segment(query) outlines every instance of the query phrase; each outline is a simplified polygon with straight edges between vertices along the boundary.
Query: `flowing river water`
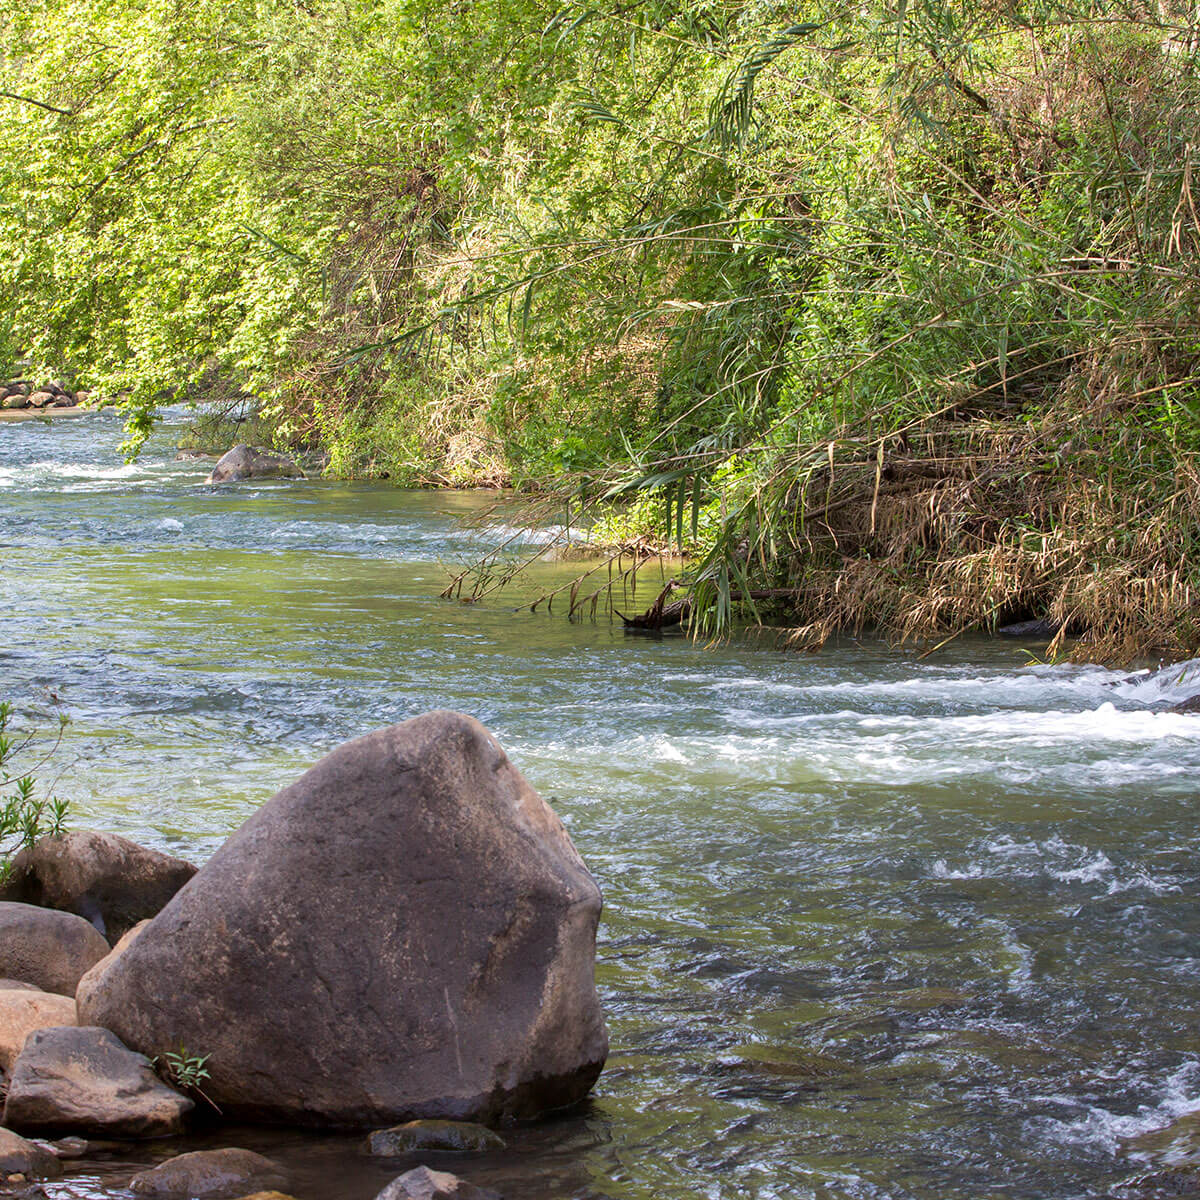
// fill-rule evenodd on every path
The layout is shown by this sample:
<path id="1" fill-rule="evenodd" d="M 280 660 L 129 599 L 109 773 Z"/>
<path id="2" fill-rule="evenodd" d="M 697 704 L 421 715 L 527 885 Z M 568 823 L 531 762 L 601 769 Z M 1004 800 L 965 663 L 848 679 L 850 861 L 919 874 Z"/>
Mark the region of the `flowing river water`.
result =
<path id="1" fill-rule="evenodd" d="M 1200 718 L 1162 711 L 1200 684 L 1185 671 L 1134 675 L 1095 667 L 1033 665 L 1008 643 L 965 642 L 929 662 L 875 643 L 845 644 L 810 658 L 739 645 L 707 650 L 681 638 L 633 639 L 605 621 L 577 623 L 515 609 L 511 597 L 473 606 L 438 599 L 447 571 L 480 545 L 462 525 L 488 498 L 313 480 L 206 487 L 207 463 L 175 462 L 170 421 L 135 466 L 121 463 L 114 416 L 0 425 L 1 693 L 25 707 L 56 695 L 72 717 L 53 769 L 73 819 L 202 861 L 254 809 L 340 741 L 436 707 L 454 707 L 482 719 L 561 816 L 606 894 L 597 970 L 612 1037 L 612 1056 L 588 1106 L 562 1118 L 509 1133 L 506 1152 L 436 1163 L 518 1200 L 681 1200 L 692 1197 L 1031 1199 L 1102 1196 L 1147 1164 L 1126 1142 L 1200 1109 L 1200 860 L 1197 856 Z M 300 1200 L 369 1200 L 407 1164 L 369 1159 L 357 1139 L 238 1129 L 204 1141 L 264 1149 L 289 1164 Z M 157 1145 L 77 1164 L 51 1197 L 119 1194 L 133 1160 L 148 1162 L 180 1147 Z"/>

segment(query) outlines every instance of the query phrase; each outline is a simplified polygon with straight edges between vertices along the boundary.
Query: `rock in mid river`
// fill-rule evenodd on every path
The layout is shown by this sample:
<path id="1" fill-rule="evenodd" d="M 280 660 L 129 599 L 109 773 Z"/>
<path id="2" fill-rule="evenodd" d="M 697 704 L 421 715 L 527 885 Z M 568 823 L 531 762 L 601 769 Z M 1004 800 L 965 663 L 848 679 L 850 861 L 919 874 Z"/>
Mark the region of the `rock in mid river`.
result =
<path id="1" fill-rule="evenodd" d="M 141 920 L 154 916 L 197 870 L 190 863 L 144 847 L 116 835 L 81 829 L 58 837 L 47 837 L 16 855 L 8 878 L 0 888 L 0 900 L 15 901 L 73 913 L 91 922 L 112 943 Z"/>
<path id="2" fill-rule="evenodd" d="M 424 1118 L 494 1121 L 529 1117 L 580 1100 L 599 1076 L 608 1040 L 594 985 L 594 941 L 601 896 L 560 822 L 478 721 L 440 711 L 373 733 L 336 749 L 252 817 L 153 921 L 88 976 L 79 989 L 80 1019 L 114 1029 L 129 1045 L 150 1053 L 181 1044 L 208 1057 L 205 1092 L 226 1114 L 252 1119 L 360 1127 Z"/>
<path id="3" fill-rule="evenodd" d="M 230 450 L 218 460 L 207 480 L 210 484 L 262 478 L 303 477 L 303 473 L 293 460 L 285 456 L 259 450 L 244 444 L 239 444 Z"/>
<path id="4" fill-rule="evenodd" d="M 458 1153 L 474 1153 L 504 1149 L 506 1144 L 501 1137 L 486 1127 L 468 1122 L 429 1120 L 417 1120 L 371 1133 L 368 1139 L 368 1150 L 374 1156 L 393 1157 L 420 1151 L 438 1151 Z"/>
<path id="5" fill-rule="evenodd" d="M 421 1166 L 397 1178 L 377 1196 L 376 1200 L 501 1200 L 500 1194 L 490 1189 L 480 1188 L 450 1173 L 433 1170 L 426 1166 Z"/>
<path id="6" fill-rule="evenodd" d="M 48 1028 L 31 1035 L 13 1068 L 4 1113 L 4 1124 L 26 1132 L 78 1132 L 117 1137 L 158 1137 L 181 1133 L 185 1116 L 194 1106 L 192 1101 L 171 1089 L 158 1078 L 147 1058 L 128 1049 L 106 1028 Z"/>
<path id="7" fill-rule="evenodd" d="M 31 983 L 49 992 L 72 996 L 82 975 L 109 952 L 109 945 L 90 923 L 78 916 L 16 902 L 0 902 L 0 975 Z"/>
<path id="8" fill-rule="evenodd" d="M 172 1200 L 223 1200 L 285 1186 L 285 1177 L 281 1167 L 275 1161 L 238 1147 L 211 1151 L 197 1151 L 180 1155 L 134 1176 L 129 1185 L 134 1194 Z"/>

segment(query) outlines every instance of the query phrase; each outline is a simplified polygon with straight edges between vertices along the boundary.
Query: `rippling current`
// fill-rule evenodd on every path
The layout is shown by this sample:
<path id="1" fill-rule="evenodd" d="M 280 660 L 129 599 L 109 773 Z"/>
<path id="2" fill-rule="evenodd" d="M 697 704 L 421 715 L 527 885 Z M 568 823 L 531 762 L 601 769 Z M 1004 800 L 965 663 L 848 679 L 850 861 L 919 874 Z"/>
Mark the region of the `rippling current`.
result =
<path id="1" fill-rule="evenodd" d="M 313 481 L 206 487 L 207 463 L 175 462 L 170 422 L 134 467 L 120 462 L 116 418 L 99 416 L 0 425 L 1 692 L 27 710 L 57 696 L 72 718 L 49 775 L 80 825 L 97 825 L 200 861 L 273 792 L 342 740 L 438 706 L 464 710 L 484 721 L 563 818 L 606 894 L 597 968 L 612 1035 L 612 1057 L 589 1105 L 577 1114 L 510 1134 L 507 1152 L 440 1163 L 515 1200 L 767 1197 L 960 1199 L 1100 1197 L 1144 1165 L 1122 1142 L 1200 1108 L 1200 905 L 1197 901 L 1200 719 L 1163 710 L 1200 686 L 1198 668 L 1138 673 L 1033 664 L 1011 644 L 965 643 L 928 662 L 874 643 L 844 644 L 814 657 L 628 637 L 606 622 L 576 624 L 515 608 L 516 597 L 472 606 L 437 599 L 448 571 L 498 532 L 463 527 L 490 498 Z M 405 1165 L 367 1159 L 356 1140 L 242 1130 L 221 1139 L 274 1153 L 292 1167 L 300 1200 L 368 1200 Z M 128 1158 L 80 1162 L 52 1197 L 120 1192 Z M 146 1162 L 172 1147 L 138 1149 Z"/>

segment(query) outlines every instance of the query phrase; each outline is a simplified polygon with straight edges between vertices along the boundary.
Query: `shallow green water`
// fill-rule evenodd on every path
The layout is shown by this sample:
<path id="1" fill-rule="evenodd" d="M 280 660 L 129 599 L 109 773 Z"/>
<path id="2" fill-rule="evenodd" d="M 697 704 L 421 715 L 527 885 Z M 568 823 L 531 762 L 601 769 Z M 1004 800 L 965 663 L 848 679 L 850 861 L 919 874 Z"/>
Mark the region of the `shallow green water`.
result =
<path id="1" fill-rule="evenodd" d="M 926 664 L 877 645 L 846 645 L 810 659 L 741 646 L 707 652 L 680 639 L 634 640 L 606 623 L 570 624 L 500 603 L 472 606 L 437 600 L 447 570 L 477 543 L 459 524 L 488 498 L 313 482 L 206 488 L 206 464 L 174 463 L 165 442 L 131 469 L 117 459 L 118 423 L 101 415 L 68 422 L 0 426 L 1 692 L 28 705 L 53 690 L 72 715 L 57 786 L 76 818 L 201 860 L 262 801 L 342 740 L 434 707 L 460 708 L 486 722 L 563 818 L 606 893 L 598 972 L 612 1030 L 613 1058 L 584 1112 L 510 1136 L 510 1150 L 452 1166 L 512 1199 L 737 1197 L 1045 1198 L 1101 1196 L 1138 1165 L 1120 1152 L 1120 1140 L 1200 1107 L 1200 911 L 1196 857 L 1200 719 L 1160 711 L 1199 684 L 1177 673 L 1132 677 L 1095 668 L 1028 668 L 1011 645 L 976 642 Z M 268 1148 L 292 1165 L 300 1200 L 369 1200 L 398 1171 L 363 1157 L 356 1141 L 240 1131 L 235 1142 Z M 115 1189 L 129 1176 L 124 1162 L 85 1162 L 60 1196 Z"/>

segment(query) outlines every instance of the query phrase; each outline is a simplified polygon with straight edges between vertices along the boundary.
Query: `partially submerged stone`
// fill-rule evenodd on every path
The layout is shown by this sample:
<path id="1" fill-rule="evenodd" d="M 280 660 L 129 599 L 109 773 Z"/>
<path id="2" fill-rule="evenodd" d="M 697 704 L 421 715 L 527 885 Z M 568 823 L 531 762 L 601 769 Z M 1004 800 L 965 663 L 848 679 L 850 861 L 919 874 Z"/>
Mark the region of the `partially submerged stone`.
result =
<path id="1" fill-rule="evenodd" d="M 48 1150 L 29 1141 L 9 1129 L 0 1127 L 0 1177 L 12 1174 L 21 1174 L 29 1178 L 56 1178 L 63 1173 L 57 1157 Z"/>
<path id="2" fill-rule="evenodd" d="M 76 1021 L 76 1006 L 73 998 L 39 991 L 14 990 L 0 991 L 0 1069 L 10 1071 L 24 1048 L 27 1038 L 36 1031 L 49 1027 L 74 1025 Z"/>
<path id="3" fill-rule="evenodd" d="M 12 1070 L 3 1123 L 26 1132 L 75 1132 L 122 1137 L 149 1138 L 179 1134 L 194 1102 L 160 1081 L 147 1057 L 129 1050 L 110 1030 L 94 1027 L 44 1029 L 30 1037 Z"/>
<path id="4" fill-rule="evenodd" d="M 484 1126 L 475 1123 L 440 1120 L 418 1120 L 372 1132 L 368 1139 L 368 1151 L 375 1156 L 397 1156 L 422 1151 L 440 1151 L 462 1153 L 474 1153 L 504 1149 L 506 1144 L 500 1136 Z"/>
<path id="5" fill-rule="evenodd" d="M 112 943 L 140 921 L 154 916 L 196 872 L 196 867 L 182 860 L 142 846 L 116 835 L 89 830 L 77 830 L 58 837 L 43 838 L 35 846 L 22 850 L 14 859 L 9 877 L 0 888 L 0 900 L 14 901 L 72 913 L 90 922 Z"/>
<path id="6" fill-rule="evenodd" d="M 999 627 L 997 631 L 998 636 L 1011 639 L 1016 638 L 1024 638 L 1032 640 L 1049 640 L 1056 636 L 1061 628 L 1061 623 L 1051 618 L 1045 617 L 1021 621 Z"/>
<path id="7" fill-rule="evenodd" d="M 400 1176 L 379 1193 L 376 1200 L 502 1200 L 500 1194 L 492 1189 L 480 1188 L 450 1173 L 436 1171 L 424 1165 Z"/>
<path id="8" fill-rule="evenodd" d="M 85 1138 L 69 1135 L 48 1143 L 50 1149 L 59 1160 L 76 1159 L 85 1156 L 93 1146 Z"/>
<path id="9" fill-rule="evenodd" d="M 109 944 L 88 921 L 76 915 L 21 903 L 0 901 L 0 975 L 32 983 L 44 991 L 72 996 L 82 975 L 109 952 Z"/>
<path id="10" fill-rule="evenodd" d="M 239 444 L 230 450 L 218 460 L 207 480 L 211 484 L 263 478 L 303 478 L 303 472 L 293 460 L 285 456 L 257 449 L 245 444 Z"/>
<path id="11" fill-rule="evenodd" d="M 78 993 L 81 1020 L 113 1029 L 127 1044 L 150 1053 L 181 1043 L 208 1056 L 205 1092 L 228 1116 L 295 1123 L 360 1127 L 423 1118 L 495 1121 L 529 1117 L 582 1099 L 602 1069 L 608 1041 L 594 983 L 594 941 L 601 896 L 560 822 L 478 721 L 442 711 L 378 731 L 336 749 L 252 817 L 158 916 L 86 978 Z"/>
<path id="12" fill-rule="evenodd" d="M 287 1185 L 285 1175 L 279 1164 L 263 1156 L 242 1148 L 227 1148 L 218 1150 L 193 1152 L 180 1155 L 133 1177 L 128 1187 L 134 1194 L 169 1200 L 233 1200 L 251 1193 L 275 1190 Z"/>

